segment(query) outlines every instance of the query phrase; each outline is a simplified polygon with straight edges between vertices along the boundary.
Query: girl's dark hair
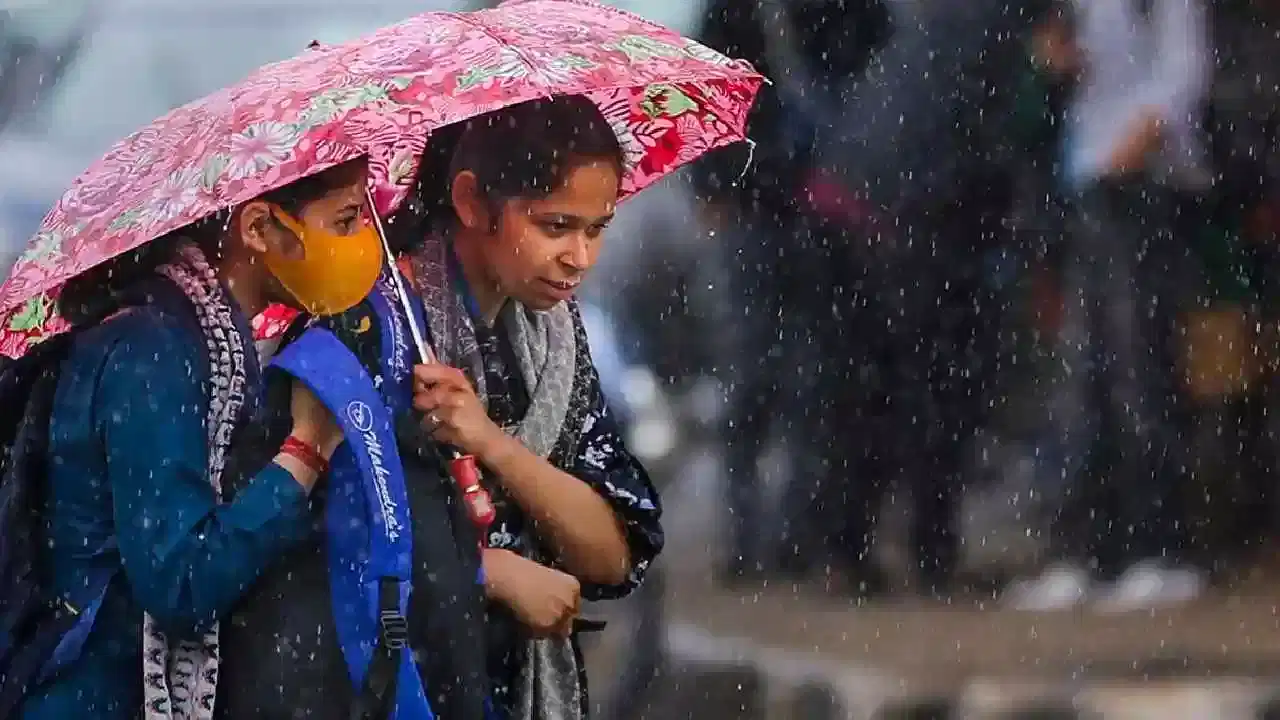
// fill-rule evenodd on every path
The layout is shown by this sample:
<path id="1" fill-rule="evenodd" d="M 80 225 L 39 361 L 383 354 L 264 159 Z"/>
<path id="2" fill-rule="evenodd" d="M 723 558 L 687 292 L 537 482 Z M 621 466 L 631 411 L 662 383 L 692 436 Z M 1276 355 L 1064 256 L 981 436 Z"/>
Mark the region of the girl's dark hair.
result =
<path id="1" fill-rule="evenodd" d="M 95 321 L 119 307 L 127 292 L 153 276 L 157 267 L 173 260 L 180 238 L 195 241 L 209 260 L 215 263 L 221 256 L 221 246 L 227 221 L 231 212 L 228 208 L 149 242 L 131 251 L 76 276 L 66 282 L 57 301 L 58 312 L 71 324 L 81 324 Z M 296 217 L 309 204 L 350 181 L 345 171 L 352 166 L 348 163 L 300 179 L 255 198 L 275 205 Z"/>
<path id="2" fill-rule="evenodd" d="M 401 251 L 413 246 L 429 233 L 446 231 L 456 218 L 451 201 L 451 184 L 459 172 L 468 171 L 474 174 L 491 216 L 496 218 L 504 203 L 516 199 L 543 199 L 563 186 L 569 173 L 590 161 L 605 160 L 613 163 L 621 174 L 625 168 L 624 151 L 617 136 L 595 103 L 582 96 L 572 95 L 538 99 L 495 111 L 434 132 L 422 159 L 415 191 L 408 202 L 388 223 L 394 250 Z"/>

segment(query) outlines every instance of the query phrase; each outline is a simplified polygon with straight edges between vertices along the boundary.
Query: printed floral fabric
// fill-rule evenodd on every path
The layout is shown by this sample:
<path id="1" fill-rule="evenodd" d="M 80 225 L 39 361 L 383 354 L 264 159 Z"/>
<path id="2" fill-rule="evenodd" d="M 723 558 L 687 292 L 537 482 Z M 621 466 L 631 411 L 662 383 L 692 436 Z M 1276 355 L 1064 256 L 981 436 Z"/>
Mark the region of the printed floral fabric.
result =
<path id="1" fill-rule="evenodd" d="M 251 324 L 255 342 L 273 340 L 282 336 L 288 329 L 299 313 L 291 308 L 281 305 L 272 305 L 253 319 Z"/>
<path id="2" fill-rule="evenodd" d="M 629 196 L 710 149 L 743 139 L 746 116 L 762 78 L 747 65 L 628 13 L 583 0 L 515 0 L 495 9 L 471 13 L 426 13 L 348 44 L 314 48 L 295 58 L 261 68 L 240 84 L 177 109 L 121 141 L 77 179 L 52 210 L 0 289 L 0 353 L 12 356 L 68 327 L 55 311 L 56 290 L 66 279 L 199 219 L 302 177 L 363 155 L 370 157 L 375 199 L 381 212 L 389 212 L 404 198 L 431 130 L 517 103 L 554 94 L 583 94 L 596 101 L 622 140 L 630 166 L 622 191 Z"/>
<path id="3" fill-rule="evenodd" d="M 660 523 L 661 509 L 657 494 L 646 471 L 624 445 L 618 424 L 608 407 L 596 381 L 581 424 L 580 436 L 576 449 L 552 458 L 553 463 L 589 485 L 609 503 L 622 522 L 634 564 L 629 578 L 620 586 L 584 585 L 583 594 L 587 600 L 604 600 L 624 597 L 639 585 L 650 565 L 664 546 L 664 534 Z M 527 538 L 527 516 L 509 500 L 500 496 L 495 499 L 497 515 L 488 537 L 489 547 L 508 549 L 525 555 Z"/>

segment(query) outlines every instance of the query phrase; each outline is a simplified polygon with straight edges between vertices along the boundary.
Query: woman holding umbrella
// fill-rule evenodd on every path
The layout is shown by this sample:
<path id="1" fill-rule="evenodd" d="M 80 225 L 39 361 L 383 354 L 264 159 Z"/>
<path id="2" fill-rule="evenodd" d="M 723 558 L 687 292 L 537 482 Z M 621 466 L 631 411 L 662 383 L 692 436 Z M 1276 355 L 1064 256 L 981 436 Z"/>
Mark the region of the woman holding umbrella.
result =
<path id="1" fill-rule="evenodd" d="M 302 385 L 293 386 L 290 410 L 293 430 L 270 461 L 259 467 L 228 469 L 230 441 L 261 416 L 261 371 L 247 320 L 273 301 L 336 313 L 359 301 L 376 282 L 382 257 L 378 237 L 364 219 L 365 164 L 356 161 L 301 179 L 150 244 L 69 282 L 59 298 L 62 315 L 83 328 L 70 336 L 61 362 L 49 427 L 46 524 L 48 542 L 40 560 L 58 597 L 76 597 L 100 577 L 104 584 L 89 605 L 96 613 L 79 652 L 29 691 L 18 718 L 136 718 L 140 707 L 178 715 L 177 703 L 212 704 L 218 657 L 216 625 L 265 569 L 309 534 L 308 497 L 342 437 L 332 417 Z M 234 496 L 220 504 L 221 488 L 234 486 Z M 313 244 L 324 240 L 333 252 L 315 253 Z M 147 679 L 139 675 L 145 652 Z"/>
<path id="2" fill-rule="evenodd" d="M 573 294 L 602 249 L 604 230 L 612 219 L 627 165 L 619 139 L 596 105 L 581 96 L 562 96 L 518 105 L 465 122 L 452 146 L 438 143 L 425 164 L 418 198 L 429 208 L 427 224 L 400 217 L 394 224 L 413 247 L 406 264 L 411 284 L 425 300 L 430 335 L 441 363 L 417 366 L 414 401 L 434 439 L 475 456 L 491 478 L 498 510 L 483 557 L 489 598 L 490 677 L 496 705 L 506 718 L 531 720 L 586 717 L 585 675 L 574 635 L 580 600 L 622 597 L 636 585 L 663 545 L 659 498 L 640 463 L 626 450 L 603 399 Z"/>

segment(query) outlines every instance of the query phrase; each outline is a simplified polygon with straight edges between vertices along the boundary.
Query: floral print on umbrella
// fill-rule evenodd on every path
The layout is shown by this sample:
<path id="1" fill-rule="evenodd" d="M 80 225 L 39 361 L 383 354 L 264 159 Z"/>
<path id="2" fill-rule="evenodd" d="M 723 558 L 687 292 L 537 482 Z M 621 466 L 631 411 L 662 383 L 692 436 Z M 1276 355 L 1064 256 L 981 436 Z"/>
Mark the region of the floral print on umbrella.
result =
<path id="1" fill-rule="evenodd" d="M 348 44 L 323 47 L 259 70 L 242 83 L 175 110 L 117 144 L 77 180 L 46 217 L 39 232 L 0 289 L 0 352 L 12 356 L 67 327 L 54 313 L 56 289 L 69 278 L 200 219 L 309 174 L 367 155 L 379 212 L 389 212 L 403 199 L 432 130 L 514 104 L 554 94 L 582 94 L 597 102 L 622 141 L 629 163 L 622 194 L 630 196 L 707 150 L 743 139 L 746 115 L 763 78 L 746 65 L 631 14 L 582 0 L 526 0 L 475 13 L 426 13 Z"/>

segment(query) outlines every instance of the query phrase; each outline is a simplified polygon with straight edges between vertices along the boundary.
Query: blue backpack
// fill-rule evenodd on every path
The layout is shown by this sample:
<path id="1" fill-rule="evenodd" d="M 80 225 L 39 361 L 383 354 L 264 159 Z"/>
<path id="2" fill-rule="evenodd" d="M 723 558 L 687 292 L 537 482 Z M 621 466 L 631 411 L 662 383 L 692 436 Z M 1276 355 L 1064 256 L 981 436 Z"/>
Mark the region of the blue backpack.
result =
<path id="1" fill-rule="evenodd" d="M 329 478 L 326 536 L 330 561 L 330 590 L 338 637 L 355 687 L 360 688 L 352 715 L 359 718 L 393 717 L 397 720 L 432 720 L 434 716 L 420 676 L 410 652 L 407 620 L 413 558 L 409 501 L 397 445 L 396 415 L 407 410 L 411 393 L 410 368 L 406 344 L 396 342 L 398 312 L 377 289 L 371 296 L 383 332 L 382 381 L 379 388 L 357 357 L 334 333 L 314 326 L 282 350 L 270 366 L 304 382 L 332 412 L 347 440 L 334 456 Z"/>

